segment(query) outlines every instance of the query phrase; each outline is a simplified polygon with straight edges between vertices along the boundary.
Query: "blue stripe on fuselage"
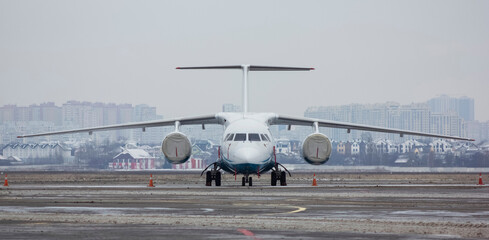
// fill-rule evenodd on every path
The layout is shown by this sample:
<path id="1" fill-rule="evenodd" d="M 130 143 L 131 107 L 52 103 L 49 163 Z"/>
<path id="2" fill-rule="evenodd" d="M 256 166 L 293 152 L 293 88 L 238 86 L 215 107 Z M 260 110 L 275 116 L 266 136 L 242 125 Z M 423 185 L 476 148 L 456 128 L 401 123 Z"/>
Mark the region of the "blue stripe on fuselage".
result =
<path id="1" fill-rule="evenodd" d="M 262 161 L 261 162 L 260 164 L 246 163 L 239 164 L 235 164 L 230 160 L 224 157 L 223 157 L 221 161 L 221 168 L 227 172 L 234 174 L 236 170 L 237 175 L 238 174 L 257 174 L 259 170 L 260 173 L 265 172 L 269 170 L 274 167 L 274 164 L 271 157 Z"/>

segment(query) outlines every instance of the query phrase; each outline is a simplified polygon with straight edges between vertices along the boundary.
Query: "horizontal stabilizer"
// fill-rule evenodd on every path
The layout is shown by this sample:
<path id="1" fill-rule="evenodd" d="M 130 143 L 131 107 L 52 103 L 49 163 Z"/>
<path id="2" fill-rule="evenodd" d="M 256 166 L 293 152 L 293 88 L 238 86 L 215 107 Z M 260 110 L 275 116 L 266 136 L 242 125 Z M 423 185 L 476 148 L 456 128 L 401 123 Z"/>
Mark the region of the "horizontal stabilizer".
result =
<path id="1" fill-rule="evenodd" d="M 242 66 L 240 65 L 232 65 L 228 66 L 210 66 L 192 67 L 177 67 L 176 69 L 182 70 L 193 69 L 242 69 Z"/>
<path id="2" fill-rule="evenodd" d="M 251 65 L 249 68 L 250 71 L 305 71 L 316 70 L 313 68 L 293 67 L 285 67 L 267 66 L 257 66 Z"/>
<path id="3" fill-rule="evenodd" d="M 264 66 L 250 65 L 242 64 L 244 65 L 239 65 L 217 66 L 208 66 L 186 67 L 177 67 L 176 69 L 182 70 L 191 69 L 238 69 L 242 70 L 243 76 L 243 112 L 246 113 L 248 112 L 248 72 L 251 71 L 308 71 L 315 70 L 314 68 L 294 67 L 269 66 Z"/>
<path id="4" fill-rule="evenodd" d="M 247 65 L 231 65 L 227 66 L 212 66 L 190 67 L 177 67 L 176 69 L 184 70 L 191 69 L 243 69 L 247 66 L 249 71 L 306 71 L 315 70 L 314 68 L 294 67 L 289 67 L 271 66 L 267 66 Z"/>

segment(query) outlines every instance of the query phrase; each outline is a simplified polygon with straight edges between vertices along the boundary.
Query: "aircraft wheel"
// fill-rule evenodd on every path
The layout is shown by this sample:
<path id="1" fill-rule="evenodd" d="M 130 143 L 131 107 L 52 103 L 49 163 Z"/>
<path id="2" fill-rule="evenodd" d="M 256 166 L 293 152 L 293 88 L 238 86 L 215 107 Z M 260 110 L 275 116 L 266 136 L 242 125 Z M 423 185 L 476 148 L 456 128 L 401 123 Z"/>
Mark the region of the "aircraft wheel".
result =
<path id="1" fill-rule="evenodd" d="M 280 172 L 281 176 L 280 177 L 280 184 L 281 186 L 285 186 L 287 185 L 286 180 L 286 172 Z"/>
<path id="2" fill-rule="evenodd" d="M 276 186 L 277 180 L 276 176 L 276 172 L 274 171 L 272 171 L 271 174 L 271 186 Z"/>
<path id="3" fill-rule="evenodd" d="M 249 186 L 252 186 L 252 177 L 249 177 Z"/>
<path id="4" fill-rule="evenodd" d="M 216 174 L 215 185 L 217 186 L 221 186 L 221 172 L 217 171 Z"/>
<path id="5" fill-rule="evenodd" d="M 211 172 L 209 171 L 207 171 L 206 174 L 206 186 L 211 186 L 212 184 Z"/>
<path id="6" fill-rule="evenodd" d="M 245 177 L 242 177 L 242 186 L 245 186 Z"/>

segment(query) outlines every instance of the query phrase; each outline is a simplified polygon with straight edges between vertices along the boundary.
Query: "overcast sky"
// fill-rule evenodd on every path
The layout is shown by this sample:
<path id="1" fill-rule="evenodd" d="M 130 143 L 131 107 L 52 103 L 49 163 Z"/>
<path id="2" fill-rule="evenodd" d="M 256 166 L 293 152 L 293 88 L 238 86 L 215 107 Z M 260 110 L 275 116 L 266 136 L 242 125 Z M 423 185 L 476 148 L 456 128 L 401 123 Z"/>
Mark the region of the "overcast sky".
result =
<path id="1" fill-rule="evenodd" d="M 441 94 L 474 97 L 476 120 L 489 120 L 489 1 L 238 1 L 0 1 L 0 105 L 9 104 L 26 105 L 51 101 L 59 105 L 70 100 L 141 104 L 145 103 L 157 107 L 158 113 L 168 117 L 208 114 L 220 111 L 223 103 L 241 104 L 241 72 L 235 70 L 179 71 L 174 68 L 179 66 L 246 64 L 315 67 L 315 72 L 250 72 L 250 111 L 260 112 L 264 111 L 302 116 L 307 107 L 359 103 L 379 103 L 393 101 L 405 104 L 424 101 Z"/>

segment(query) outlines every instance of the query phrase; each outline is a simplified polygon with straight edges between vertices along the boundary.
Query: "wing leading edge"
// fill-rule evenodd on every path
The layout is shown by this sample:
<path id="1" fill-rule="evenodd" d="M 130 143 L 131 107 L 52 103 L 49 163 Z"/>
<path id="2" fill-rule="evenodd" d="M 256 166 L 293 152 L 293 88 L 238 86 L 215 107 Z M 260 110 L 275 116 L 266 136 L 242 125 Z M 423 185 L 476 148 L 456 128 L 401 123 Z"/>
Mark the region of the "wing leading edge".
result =
<path id="1" fill-rule="evenodd" d="M 143 129 L 153 127 L 172 126 L 179 122 L 179 125 L 191 125 L 220 124 L 219 117 L 216 115 L 205 115 L 203 116 L 189 117 L 164 120 L 160 120 L 141 122 L 120 124 L 112 125 L 97 127 L 76 129 L 72 130 L 49 132 L 36 134 L 24 135 L 19 136 L 16 138 L 22 138 L 43 136 L 76 133 L 89 132 L 89 133 L 97 131 L 115 130 L 130 129 L 141 128 Z"/>
<path id="2" fill-rule="evenodd" d="M 313 126 L 317 122 L 319 127 L 340 128 L 350 130 L 356 130 L 371 131 L 389 133 L 398 134 L 402 137 L 404 135 L 409 135 L 429 137 L 442 138 L 458 140 L 474 141 L 474 139 L 466 138 L 455 136 L 451 136 L 435 134 L 420 132 L 397 129 L 391 128 L 386 128 L 366 125 L 349 123 L 317 119 L 301 117 L 293 117 L 281 115 L 276 115 L 275 118 L 269 120 L 269 125 L 290 125 Z"/>

